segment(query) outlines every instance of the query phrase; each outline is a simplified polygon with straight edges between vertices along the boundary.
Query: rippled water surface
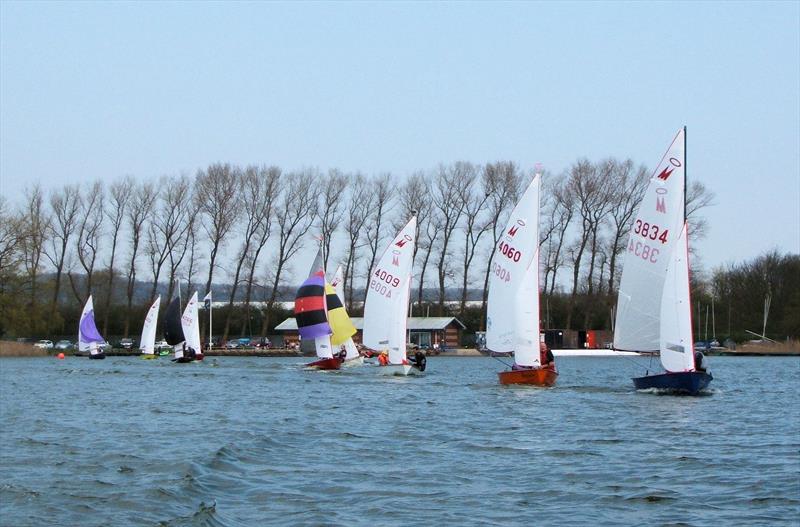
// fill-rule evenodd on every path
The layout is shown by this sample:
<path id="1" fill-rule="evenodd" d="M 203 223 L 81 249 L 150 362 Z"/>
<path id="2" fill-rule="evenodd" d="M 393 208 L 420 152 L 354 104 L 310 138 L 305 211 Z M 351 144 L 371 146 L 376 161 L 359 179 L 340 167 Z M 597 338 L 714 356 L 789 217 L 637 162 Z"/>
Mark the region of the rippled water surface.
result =
<path id="1" fill-rule="evenodd" d="M 334 373 L 303 371 L 299 359 L 209 358 L 203 363 L 183 364 L 119 356 L 102 361 L 79 359 L 0 359 L 0 524 L 17 526 L 66 525 L 503 525 L 798 525 L 800 518 L 800 358 L 712 358 L 713 388 L 705 397 L 680 397 L 634 392 L 629 377 L 638 371 L 628 358 L 559 358 L 559 383 L 552 389 L 500 387 L 495 375 L 501 364 L 489 358 L 430 358 L 427 375 L 419 378 L 383 378 L 370 367 Z"/>

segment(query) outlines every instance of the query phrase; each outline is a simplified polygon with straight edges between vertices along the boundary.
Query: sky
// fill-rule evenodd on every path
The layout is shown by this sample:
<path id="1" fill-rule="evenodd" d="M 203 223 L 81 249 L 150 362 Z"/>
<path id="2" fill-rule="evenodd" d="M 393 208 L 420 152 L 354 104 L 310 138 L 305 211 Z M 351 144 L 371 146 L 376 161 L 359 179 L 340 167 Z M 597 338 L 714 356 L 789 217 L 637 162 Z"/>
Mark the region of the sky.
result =
<path id="1" fill-rule="evenodd" d="M 628 158 L 653 168 L 680 127 L 687 125 L 687 178 L 702 182 L 716 194 L 715 205 L 705 211 L 709 235 L 694 246 L 706 268 L 745 260 L 771 249 L 800 253 L 800 2 L 735 2 L 347 3 L 1 2 L 0 7 L 0 193 L 15 202 L 32 183 L 51 189 L 66 183 L 114 180 L 129 173 L 139 179 L 195 172 L 211 163 L 276 164 L 287 170 L 311 167 L 377 174 L 389 171 L 399 177 L 461 159 L 477 163 L 511 159 L 528 171 L 538 162 L 551 172 L 561 172 L 577 159 Z"/>

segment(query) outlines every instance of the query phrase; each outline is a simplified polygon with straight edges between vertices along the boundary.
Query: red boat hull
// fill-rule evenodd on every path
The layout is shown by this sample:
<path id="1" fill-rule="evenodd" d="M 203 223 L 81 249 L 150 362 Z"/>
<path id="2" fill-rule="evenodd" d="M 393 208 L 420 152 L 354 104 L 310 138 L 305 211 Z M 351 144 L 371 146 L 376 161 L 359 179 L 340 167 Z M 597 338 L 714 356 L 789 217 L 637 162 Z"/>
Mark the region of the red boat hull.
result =
<path id="1" fill-rule="evenodd" d="M 552 386 L 555 384 L 558 374 L 555 370 L 547 368 L 540 368 L 538 369 L 514 370 L 504 371 L 498 373 L 499 381 L 501 385 L 520 384 L 542 386 Z"/>
<path id="2" fill-rule="evenodd" d="M 322 370 L 336 370 L 340 369 L 342 362 L 341 358 L 336 357 L 331 358 L 327 358 L 318 360 L 313 362 L 306 365 L 306 369 L 307 368 Z"/>

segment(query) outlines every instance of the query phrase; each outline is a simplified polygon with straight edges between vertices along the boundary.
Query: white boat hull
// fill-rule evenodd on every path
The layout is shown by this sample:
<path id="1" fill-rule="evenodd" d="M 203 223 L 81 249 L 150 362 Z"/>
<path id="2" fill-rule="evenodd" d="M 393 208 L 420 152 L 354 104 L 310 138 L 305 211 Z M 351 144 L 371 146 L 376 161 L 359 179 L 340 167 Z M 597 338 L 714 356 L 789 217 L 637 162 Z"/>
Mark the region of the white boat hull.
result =
<path id="1" fill-rule="evenodd" d="M 389 376 L 398 376 L 421 375 L 422 373 L 419 369 L 415 368 L 411 365 L 407 364 L 401 364 L 397 365 L 378 366 L 378 371 L 380 375 Z"/>
<path id="2" fill-rule="evenodd" d="M 342 368 L 359 367 L 364 365 L 364 358 L 360 356 L 352 359 L 346 360 L 341 365 Z"/>

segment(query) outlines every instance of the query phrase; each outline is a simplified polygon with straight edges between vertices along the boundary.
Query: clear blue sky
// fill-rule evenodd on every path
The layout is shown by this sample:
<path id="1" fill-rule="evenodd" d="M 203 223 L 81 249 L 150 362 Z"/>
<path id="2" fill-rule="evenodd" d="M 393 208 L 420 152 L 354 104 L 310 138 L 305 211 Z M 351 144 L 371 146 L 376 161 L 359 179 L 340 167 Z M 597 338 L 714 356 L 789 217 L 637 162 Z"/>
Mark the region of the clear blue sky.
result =
<path id="1" fill-rule="evenodd" d="M 771 247 L 800 253 L 800 2 L 435 4 L 423 3 L 83 3 L 1 2 L 0 11 L 0 193 L 15 200 L 27 185 L 39 181 L 45 186 L 132 174 L 141 179 L 188 172 L 216 161 L 277 164 L 286 169 L 312 166 L 370 173 L 389 171 L 400 176 L 444 162 L 511 159 L 530 169 L 537 161 L 557 173 L 577 158 L 628 157 L 653 167 L 680 126 L 688 125 L 688 177 L 700 180 L 717 194 L 716 206 L 706 211 L 711 230 L 697 248 L 706 267 L 754 256 Z"/>

